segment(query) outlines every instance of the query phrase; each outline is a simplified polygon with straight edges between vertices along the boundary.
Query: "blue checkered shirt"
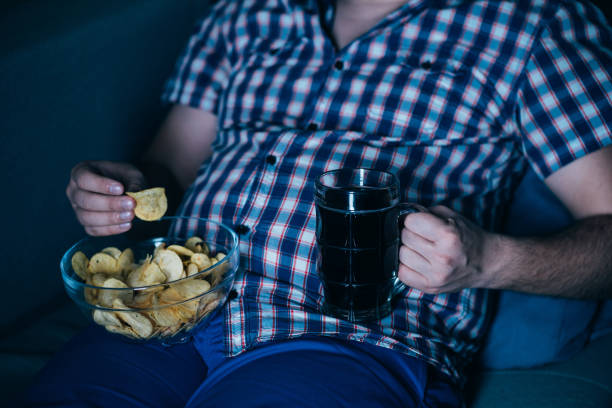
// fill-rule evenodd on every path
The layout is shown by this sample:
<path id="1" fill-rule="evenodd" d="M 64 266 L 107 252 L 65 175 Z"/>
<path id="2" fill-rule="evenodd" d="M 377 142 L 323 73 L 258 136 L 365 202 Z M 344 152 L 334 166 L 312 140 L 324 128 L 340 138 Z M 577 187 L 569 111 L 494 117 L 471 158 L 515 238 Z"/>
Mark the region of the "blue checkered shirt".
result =
<path id="1" fill-rule="evenodd" d="M 410 288 L 398 300 L 390 316 L 369 324 L 354 324 L 321 314 L 322 286 L 316 272 L 314 180 L 323 171 L 344 167 L 378 168 L 398 174 L 404 201 L 447 205 L 489 230 L 498 230 L 516 186 L 529 165 L 543 178 L 570 162 L 610 143 L 612 116 L 612 36 L 601 13 L 588 3 L 569 1 L 445 1 L 411 0 L 340 50 L 330 36 L 334 15 L 333 2 L 310 0 L 220 0 L 199 24 L 166 87 L 162 100 L 213 112 L 220 123 L 211 158 L 203 163 L 180 208 L 182 214 L 209 218 L 230 225 L 242 225 L 240 248 L 246 266 L 234 285 L 238 295 L 225 309 L 226 353 L 233 356 L 263 342 L 309 336 L 328 336 L 378 345 L 421 358 L 459 383 L 484 333 L 487 317 L 487 292 L 471 288 L 454 293 L 432 295 Z"/>

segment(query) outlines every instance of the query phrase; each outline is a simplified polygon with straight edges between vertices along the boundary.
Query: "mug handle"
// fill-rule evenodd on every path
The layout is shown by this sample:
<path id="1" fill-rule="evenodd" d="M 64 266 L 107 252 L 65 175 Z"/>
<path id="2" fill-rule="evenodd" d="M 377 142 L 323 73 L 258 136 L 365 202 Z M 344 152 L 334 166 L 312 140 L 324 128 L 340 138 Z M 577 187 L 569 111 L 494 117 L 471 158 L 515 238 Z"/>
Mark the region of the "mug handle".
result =
<path id="1" fill-rule="evenodd" d="M 401 246 L 401 230 L 403 227 L 405 217 L 409 214 L 419 212 L 428 212 L 427 208 L 421 205 L 414 203 L 399 203 L 400 211 L 398 217 L 398 227 L 400 231 L 400 243 L 398 247 Z M 397 276 L 395 279 L 393 291 L 393 297 L 394 297 L 404 292 L 408 287 Z M 398 257 L 398 270 L 399 268 L 399 255 Z"/>

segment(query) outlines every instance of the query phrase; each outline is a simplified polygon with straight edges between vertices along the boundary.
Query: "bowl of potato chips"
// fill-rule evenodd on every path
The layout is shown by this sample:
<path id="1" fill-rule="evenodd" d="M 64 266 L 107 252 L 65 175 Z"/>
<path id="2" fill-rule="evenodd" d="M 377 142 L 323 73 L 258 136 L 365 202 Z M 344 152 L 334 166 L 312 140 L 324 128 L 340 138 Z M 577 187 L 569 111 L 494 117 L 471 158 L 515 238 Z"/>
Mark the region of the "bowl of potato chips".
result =
<path id="1" fill-rule="evenodd" d="M 135 341 L 159 341 L 167 345 L 188 341 L 194 328 L 202 326 L 214 316 L 225 303 L 232 287 L 239 263 L 238 237 L 229 227 L 214 221 L 201 218 L 176 216 L 147 222 L 134 221 L 132 229 L 128 233 L 107 237 L 90 237 L 80 240 L 63 255 L 60 267 L 65 288 L 69 296 L 87 316 L 110 332 Z"/>

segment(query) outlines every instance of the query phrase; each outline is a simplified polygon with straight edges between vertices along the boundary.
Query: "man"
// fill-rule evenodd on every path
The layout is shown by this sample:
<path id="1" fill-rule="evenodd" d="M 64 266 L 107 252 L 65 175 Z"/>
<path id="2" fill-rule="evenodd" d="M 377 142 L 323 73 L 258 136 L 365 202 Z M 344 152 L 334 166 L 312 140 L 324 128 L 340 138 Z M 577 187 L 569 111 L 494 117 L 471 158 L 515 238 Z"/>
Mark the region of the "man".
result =
<path id="1" fill-rule="evenodd" d="M 207 406 L 230 405 L 294 406 L 459 406 L 465 366 L 471 361 L 485 330 L 487 297 L 482 288 L 501 288 L 574 297 L 608 298 L 611 290 L 612 172 L 611 127 L 612 97 L 610 34 L 600 13 L 587 3 L 390 0 L 339 0 L 334 4 L 312 0 L 219 1 L 191 39 L 163 98 L 174 105 L 146 156 L 147 167 L 165 167 L 187 192 L 178 212 L 214 219 L 237 227 L 245 269 L 235 282 L 236 297 L 227 304 L 223 317 L 195 336 L 194 344 L 168 350 L 117 343 L 99 331 L 81 334 L 46 370 L 30 395 L 32 404 L 47 400 L 68 405 L 84 399 L 105 406 Z M 430 206 L 430 212 L 409 215 L 402 230 L 399 277 L 410 287 L 399 297 L 390 316 L 367 325 L 354 324 L 321 314 L 321 286 L 315 271 L 313 180 L 326 169 L 369 166 L 398 174 L 405 200 Z M 122 193 L 155 183 L 136 167 L 125 163 L 85 162 L 75 166 L 66 192 L 85 231 L 92 235 L 118 234 L 130 229 L 134 202 Z M 531 166 L 580 221 L 563 234 L 540 240 L 519 240 L 496 234 L 511 196 L 527 166 Z M 87 375 L 77 363 L 87 361 Z"/>

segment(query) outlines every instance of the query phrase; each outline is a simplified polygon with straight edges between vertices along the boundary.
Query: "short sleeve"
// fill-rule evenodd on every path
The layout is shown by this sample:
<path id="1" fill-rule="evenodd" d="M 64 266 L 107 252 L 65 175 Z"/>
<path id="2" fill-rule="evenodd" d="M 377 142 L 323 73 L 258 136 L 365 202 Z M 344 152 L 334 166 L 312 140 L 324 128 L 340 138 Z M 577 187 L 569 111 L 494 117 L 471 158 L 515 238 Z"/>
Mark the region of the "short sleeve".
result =
<path id="1" fill-rule="evenodd" d="M 207 15 L 196 24 L 196 29 L 190 38 L 186 47 L 176 64 L 172 75 L 166 83 L 161 102 L 185 105 L 214 113 L 218 113 L 218 102 L 220 94 L 227 84 L 229 73 L 229 59 L 228 43 L 224 34 L 224 29 L 227 24 L 225 1 L 220 1 L 211 9 Z"/>
<path id="2" fill-rule="evenodd" d="M 518 104 L 517 119 L 525 155 L 537 174 L 544 178 L 574 160 L 612 143 L 611 137 L 612 119 L 612 32 L 602 13 L 588 2 L 567 2 L 556 3 L 556 11 L 543 30 L 526 65 L 525 79 L 518 93 Z"/>

